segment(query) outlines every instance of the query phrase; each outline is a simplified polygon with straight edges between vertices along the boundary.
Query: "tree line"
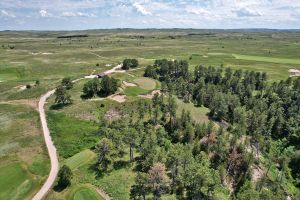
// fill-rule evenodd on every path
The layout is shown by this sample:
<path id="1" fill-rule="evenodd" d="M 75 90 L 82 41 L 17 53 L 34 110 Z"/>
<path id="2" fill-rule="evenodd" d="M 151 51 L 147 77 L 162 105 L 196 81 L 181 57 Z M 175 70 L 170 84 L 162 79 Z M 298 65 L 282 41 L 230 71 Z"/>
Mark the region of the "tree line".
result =
<path id="1" fill-rule="evenodd" d="M 123 156 L 128 150 L 130 161 L 136 165 L 135 169 L 138 174 L 135 183 L 131 188 L 131 199 L 144 199 L 151 193 L 156 200 L 165 194 L 174 194 L 179 199 L 220 199 L 222 194 L 238 199 L 285 199 L 287 192 L 283 185 L 283 181 L 287 182 L 299 187 L 299 146 L 300 131 L 297 121 L 300 117 L 300 78 L 271 83 L 267 82 L 267 74 L 262 72 L 244 71 L 221 67 L 217 68 L 211 67 L 198 66 L 191 72 L 187 61 L 156 60 L 153 66 L 148 66 L 145 70 L 145 76 L 160 80 L 162 84 L 162 95 L 156 94 L 151 101 L 139 100 L 128 116 L 109 122 L 102 119 L 99 132 L 102 138 L 96 147 L 98 154 L 98 168 L 101 173 L 105 173 L 113 166 L 114 158 Z M 196 123 L 192 118 L 190 112 L 183 110 L 179 113 L 176 98 L 182 99 L 186 102 L 193 102 L 196 107 L 203 106 L 210 108 L 209 117 L 213 120 L 220 123 Z M 262 176 L 253 183 L 252 178 L 253 168 L 261 166 L 265 169 Z M 276 168 L 276 180 L 271 180 L 268 173 L 271 167 Z M 293 195 L 298 196 L 297 190 Z M 138 151 L 138 156 L 133 154 Z"/>

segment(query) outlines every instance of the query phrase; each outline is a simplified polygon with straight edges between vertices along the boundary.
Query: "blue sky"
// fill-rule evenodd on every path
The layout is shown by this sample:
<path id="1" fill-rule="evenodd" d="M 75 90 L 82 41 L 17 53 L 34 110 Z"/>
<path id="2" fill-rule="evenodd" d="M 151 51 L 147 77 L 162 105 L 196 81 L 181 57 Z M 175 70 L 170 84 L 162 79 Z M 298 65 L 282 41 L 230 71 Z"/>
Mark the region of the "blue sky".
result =
<path id="1" fill-rule="evenodd" d="M 300 29 L 300 0 L 0 0 L 0 30 L 71 30 L 94 29 L 117 28 L 202 28 L 206 29 L 215 28 L 267 28 L 290 29 Z"/>

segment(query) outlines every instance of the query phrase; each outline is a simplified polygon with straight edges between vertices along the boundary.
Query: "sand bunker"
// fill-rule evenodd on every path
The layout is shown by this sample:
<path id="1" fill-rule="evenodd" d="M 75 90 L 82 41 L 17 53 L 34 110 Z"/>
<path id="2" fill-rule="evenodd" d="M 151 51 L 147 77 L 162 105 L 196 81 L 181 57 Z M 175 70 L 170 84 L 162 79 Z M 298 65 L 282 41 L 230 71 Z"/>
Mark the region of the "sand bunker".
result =
<path id="1" fill-rule="evenodd" d="M 138 85 L 135 84 L 130 82 L 124 81 L 123 80 L 123 84 L 126 86 L 133 87 Z"/>
<path id="2" fill-rule="evenodd" d="M 120 103 L 122 103 L 126 101 L 126 95 L 112 95 L 114 96 L 110 96 L 109 99 L 116 101 Z"/>
<path id="3" fill-rule="evenodd" d="M 296 69 L 289 69 L 288 71 L 291 75 L 290 74 L 291 78 L 293 76 L 300 76 L 300 70 Z"/>
<path id="4" fill-rule="evenodd" d="M 50 55 L 54 53 L 47 52 L 43 52 L 45 53 L 41 52 L 36 52 L 38 53 L 35 52 L 30 53 L 33 55 Z"/>
<path id="5" fill-rule="evenodd" d="M 20 86 L 15 86 L 14 88 L 19 90 L 17 91 L 22 91 L 26 89 L 26 85 L 18 85 Z"/>
<path id="6" fill-rule="evenodd" d="M 159 94 L 160 96 L 161 92 L 160 90 L 154 90 L 149 94 L 143 95 L 139 95 L 140 97 L 152 99 L 153 98 L 155 94 Z"/>

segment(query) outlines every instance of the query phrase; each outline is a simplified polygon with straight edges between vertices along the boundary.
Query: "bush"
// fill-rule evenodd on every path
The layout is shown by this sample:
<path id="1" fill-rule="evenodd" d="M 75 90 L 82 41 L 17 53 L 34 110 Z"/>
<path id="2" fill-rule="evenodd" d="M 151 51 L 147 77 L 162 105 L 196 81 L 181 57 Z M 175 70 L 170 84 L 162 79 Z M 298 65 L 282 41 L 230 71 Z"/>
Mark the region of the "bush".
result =
<path id="1" fill-rule="evenodd" d="M 125 59 L 123 62 L 123 64 L 122 69 L 127 70 L 131 68 L 135 68 L 138 67 L 138 60 L 136 59 Z"/>

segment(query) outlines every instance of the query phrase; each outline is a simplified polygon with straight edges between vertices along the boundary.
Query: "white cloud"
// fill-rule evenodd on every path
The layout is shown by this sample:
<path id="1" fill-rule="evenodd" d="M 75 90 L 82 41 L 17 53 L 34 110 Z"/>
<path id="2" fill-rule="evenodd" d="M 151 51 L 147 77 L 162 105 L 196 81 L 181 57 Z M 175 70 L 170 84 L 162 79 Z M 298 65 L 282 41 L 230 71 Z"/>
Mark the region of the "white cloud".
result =
<path id="1" fill-rule="evenodd" d="M 89 14 L 91 13 L 76 12 L 72 12 L 66 11 L 68 12 L 64 12 L 60 15 L 63 17 L 95 17 L 97 16 L 93 13 Z"/>
<path id="2" fill-rule="evenodd" d="M 199 7 L 187 7 L 186 10 L 187 12 L 192 14 L 199 15 L 209 14 L 211 13 L 207 10 L 203 8 Z"/>
<path id="3" fill-rule="evenodd" d="M 52 14 L 43 9 L 42 8 L 39 12 L 40 16 L 43 17 L 51 17 L 52 15 Z"/>
<path id="4" fill-rule="evenodd" d="M 1 10 L 1 15 L 0 16 L 2 17 L 11 18 L 15 18 L 16 16 L 12 13 L 10 13 L 5 10 Z"/>
<path id="5" fill-rule="evenodd" d="M 137 11 L 138 12 L 143 15 L 151 15 L 152 13 L 144 8 L 142 5 L 137 2 L 135 2 L 134 1 L 133 6 Z"/>

